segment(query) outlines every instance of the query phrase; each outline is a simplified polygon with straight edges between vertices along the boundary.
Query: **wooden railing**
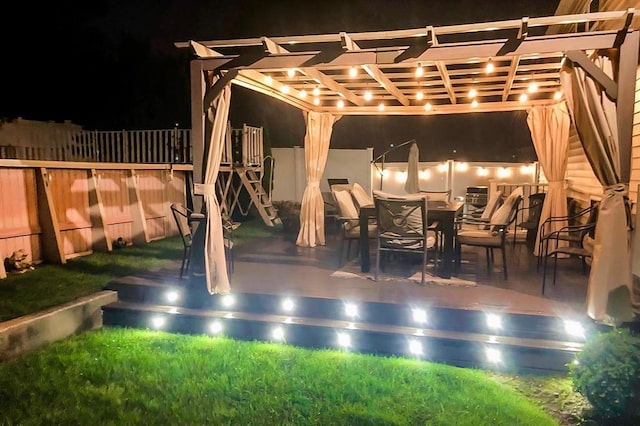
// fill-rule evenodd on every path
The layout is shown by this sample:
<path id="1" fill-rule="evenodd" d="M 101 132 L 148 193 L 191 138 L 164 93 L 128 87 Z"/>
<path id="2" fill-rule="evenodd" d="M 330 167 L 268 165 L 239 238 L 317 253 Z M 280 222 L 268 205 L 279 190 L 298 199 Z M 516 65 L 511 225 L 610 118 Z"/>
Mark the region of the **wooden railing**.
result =
<path id="1" fill-rule="evenodd" d="M 192 163 L 192 157 L 190 129 L 175 129 L 120 131 L 82 131 L 73 136 L 71 144 L 68 148 L 71 161 L 90 161 L 116 163 L 163 164 L 187 164 Z"/>

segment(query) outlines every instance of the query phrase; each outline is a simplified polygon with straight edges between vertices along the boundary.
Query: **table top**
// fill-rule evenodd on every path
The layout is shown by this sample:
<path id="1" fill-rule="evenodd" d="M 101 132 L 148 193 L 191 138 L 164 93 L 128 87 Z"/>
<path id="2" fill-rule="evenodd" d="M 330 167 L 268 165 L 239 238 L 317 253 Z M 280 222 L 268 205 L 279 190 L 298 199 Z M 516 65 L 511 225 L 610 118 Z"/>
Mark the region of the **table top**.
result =
<path id="1" fill-rule="evenodd" d="M 428 201 L 428 210 L 436 210 L 441 211 L 456 212 L 461 209 L 464 205 L 464 201 L 453 201 L 449 202 L 441 201 Z M 371 214 L 375 213 L 375 207 L 374 203 L 369 205 L 361 206 L 359 211 L 362 213 Z"/>

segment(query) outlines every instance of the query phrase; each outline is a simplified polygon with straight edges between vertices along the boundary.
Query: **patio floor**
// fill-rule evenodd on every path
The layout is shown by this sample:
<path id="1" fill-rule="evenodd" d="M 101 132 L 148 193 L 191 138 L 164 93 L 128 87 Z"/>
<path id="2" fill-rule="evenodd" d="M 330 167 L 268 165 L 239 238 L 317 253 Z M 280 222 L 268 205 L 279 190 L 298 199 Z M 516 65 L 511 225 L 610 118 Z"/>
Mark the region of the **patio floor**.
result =
<path id="1" fill-rule="evenodd" d="M 464 286 L 429 284 L 423 286 L 407 280 L 389 281 L 376 281 L 362 277 L 345 278 L 330 276 L 341 266 L 338 258 L 340 238 L 335 235 L 327 235 L 326 245 L 313 248 L 297 247 L 293 241 L 277 236 L 239 247 L 235 251 L 235 270 L 231 278 L 232 292 L 292 295 L 373 302 L 412 303 L 430 306 L 485 310 L 552 316 L 586 315 L 585 300 L 588 276 L 583 273 L 579 259 L 559 259 L 556 287 L 551 284 L 552 269 L 549 268 L 545 296 L 540 295 L 542 272 L 536 272 L 537 259 L 522 242 L 507 248 L 508 280 L 503 279 L 501 260 L 498 251 L 493 271 L 488 271 L 484 250 L 470 247 L 463 250 L 463 261 L 460 277 L 475 282 L 475 286 Z M 371 256 L 375 256 L 375 250 L 372 246 Z"/>

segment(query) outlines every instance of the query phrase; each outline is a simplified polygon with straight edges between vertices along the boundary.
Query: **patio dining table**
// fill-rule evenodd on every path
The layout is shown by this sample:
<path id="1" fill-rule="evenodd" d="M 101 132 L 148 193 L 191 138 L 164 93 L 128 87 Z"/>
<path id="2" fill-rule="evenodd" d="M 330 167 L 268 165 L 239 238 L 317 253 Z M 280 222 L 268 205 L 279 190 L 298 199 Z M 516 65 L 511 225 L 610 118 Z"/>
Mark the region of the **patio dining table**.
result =
<path id="1" fill-rule="evenodd" d="M 437 270 L 438 275 L 443 278 L 450 278 L 453 270 L 454 252 L 454 219 L 463 213 L 464 202 L 460 201 L 445 202 L 441 201 L 428 201 L 428 216 L 429 220 L 435 220 L 439 222 L 439 228 L 443 235 L 443 256 L 442 263 Z M 359 214 L 360 234 L 359 245 L 361 272 L 369 272 L 370 268 L 369 240 L 368 235 L 368 219 L 376 217 L 375 205 L 371 205 L 361 206 Z"/>

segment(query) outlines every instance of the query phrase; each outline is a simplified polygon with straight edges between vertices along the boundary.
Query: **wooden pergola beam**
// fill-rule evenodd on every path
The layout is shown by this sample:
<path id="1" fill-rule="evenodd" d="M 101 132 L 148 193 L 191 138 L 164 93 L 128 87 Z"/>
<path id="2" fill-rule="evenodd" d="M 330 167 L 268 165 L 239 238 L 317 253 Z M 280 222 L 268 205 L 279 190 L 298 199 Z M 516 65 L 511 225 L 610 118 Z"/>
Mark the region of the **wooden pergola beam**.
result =
<path id="1" fill-rule="evenodd" d="M 362 65 L 362 68 L 376 81 L 386 90 L 396 98 L 401 104 L 406 106 L 410 105 L 410 101 L 399 89 L 380 69 L 377 65 Z M 361 50 L 357 43 L 352 40 L 347 33 L 342 32 L 341 36 L 343 48 L 348 51 L 356 51 Z"/>
<path id="2" fill-rule="evenodd" d="M 602 85 L 609 98 L 614 101 L 617 99 L 618 93 L 617 84 L 587 57 L 585 53 L 581 51 L 570 51 L 565 53 L 568 59 L 577 64 L 591 77 L 601 85 Z"/>
<path id="3" fill-rule="evenodd" d="M 317 81 L 317 82 L 334 91 L 342 95 L 343 97 L 356 105 L 364 105 L 364 100 L 351 91 L 345 88 L 341 85 L 315 68 L 307 67 L 296 67 L 303 73 Z M 267 52 L 274 55 L 291 53 L 287 49 L 277 44 L 267 37 L 262 37 L 264 47 Z"/>
<path id="4" fill-rule="evenodd" d="M 516 76 L 517 71 L 520 59 L 520 56 L 514 56 L 512 59 L 508 75 L 506 80 L 502 97 L 503 102 L 507 100 L 509 95 Z"/>

